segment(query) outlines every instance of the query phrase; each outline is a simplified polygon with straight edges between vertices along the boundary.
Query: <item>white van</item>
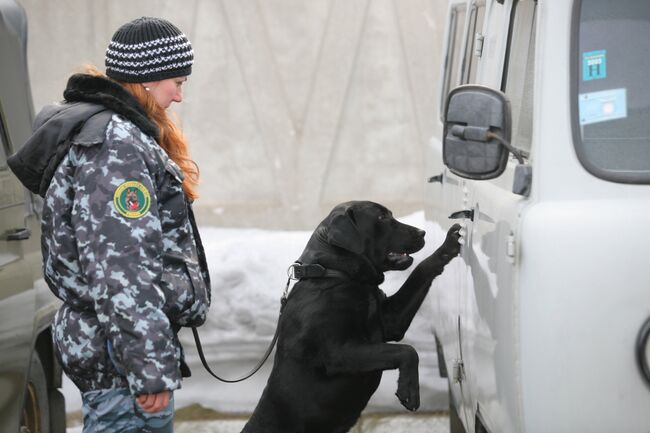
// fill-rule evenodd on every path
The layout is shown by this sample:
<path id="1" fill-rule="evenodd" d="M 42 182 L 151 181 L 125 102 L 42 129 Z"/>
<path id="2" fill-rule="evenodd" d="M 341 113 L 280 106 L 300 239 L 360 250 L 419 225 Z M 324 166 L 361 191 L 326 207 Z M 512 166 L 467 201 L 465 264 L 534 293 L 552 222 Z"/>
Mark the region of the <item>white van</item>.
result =
<path id="1" fill-rule="evenodd" d="M 427 157 L 431 177 L 427 192 L 427 219 L 444 227 L 461 220 L 464 227 L 464 247 L 460 255 L 435 282 L 430 295 L 441 375 L 450 381 L 451 432 L 531 433 L 650 432 L 650 209 L 650 0 L 449 0 L 446 46 L 440 96 L 442 134 L 431 139 Z"/>

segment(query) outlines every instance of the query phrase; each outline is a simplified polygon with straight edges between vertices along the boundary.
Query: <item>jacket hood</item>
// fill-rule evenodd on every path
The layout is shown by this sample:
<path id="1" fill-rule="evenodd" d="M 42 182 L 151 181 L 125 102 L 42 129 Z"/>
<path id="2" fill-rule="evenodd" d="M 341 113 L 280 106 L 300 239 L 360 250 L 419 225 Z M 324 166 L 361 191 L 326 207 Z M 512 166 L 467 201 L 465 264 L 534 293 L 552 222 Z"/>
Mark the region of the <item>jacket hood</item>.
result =
<path id="1" fill-rule="evenodd" d="M 147 116 L 143 108 L 137 101 L 133 95 L 120 85 L 106 78 L 82 74 L 71 75 L 65 90 L 63 102 L 46 106 L 37 116 L 34 122 L 34 133 L 26 143 L 13 155 L 7 161 L 10 168 L 25 187 L 34 193 L 44 197 L 56 169 L 70 149 L 72 138 L 77 135 L 92 117 L 102 112 L 120 114 L 136 125 L 146 134 L 157 140 L 159 136 L 158 127 Z M 106 121 L 100 127 L 105 128 L 111 116 L 107 114 Z M 95 121 L 92 127 L 99 127 Z"/>

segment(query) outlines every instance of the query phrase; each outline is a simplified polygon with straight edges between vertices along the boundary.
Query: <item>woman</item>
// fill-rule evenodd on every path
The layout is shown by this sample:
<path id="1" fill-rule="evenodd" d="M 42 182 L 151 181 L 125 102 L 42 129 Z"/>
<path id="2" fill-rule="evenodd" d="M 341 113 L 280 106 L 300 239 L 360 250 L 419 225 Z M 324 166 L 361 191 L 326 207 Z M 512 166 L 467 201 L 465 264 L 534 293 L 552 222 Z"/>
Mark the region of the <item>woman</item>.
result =
<path id="1" fill-rule="evenodd" d="M 189 374 L 177 334 L 180 326 L 198 326 L 204 322 L 210 300 L 208 269 L 190 204 L 197 196 L 198 169 L 189 156 L 185 139 L 165 112 L 172 102 L 182 102 L 182 86 L 191 72 L 193 52 L 189 41 L 176 26 L 163 19 L 143 17 L 121 26 L 114 35 L 106 52 L 106 76 L 95 71 L 71 76 L 64 94 L 65 102 L 44 108 L 35 120 L 35 134 L 10 161 L 11 168 L 28 188 L 44 197 L 42 220 L 42 246 L 45 278 L 53 292 L 64 302 L 54 319 L 54 344 L 64 371 L 82 392 L 84 432 L 107 431 L 172 431 L 173 392 Z"/>

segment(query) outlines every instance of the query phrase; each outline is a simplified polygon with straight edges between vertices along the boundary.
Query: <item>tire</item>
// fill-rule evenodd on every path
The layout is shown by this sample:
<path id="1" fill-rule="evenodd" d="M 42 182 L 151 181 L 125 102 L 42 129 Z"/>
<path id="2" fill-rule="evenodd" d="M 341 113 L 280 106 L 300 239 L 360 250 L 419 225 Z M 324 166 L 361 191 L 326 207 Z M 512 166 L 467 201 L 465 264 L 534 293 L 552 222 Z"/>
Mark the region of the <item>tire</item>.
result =
<path id="1" fill-rule="evenodd" d="M 467 433 L 463 425 L 454 402 L 453 404 L 453 399 L 451 391 L 451 386 L 449 386 L 449 392 L 448 390 L 449 398 L 449 409 L 450 429 L 450 433 Z"/>
<path id="2" fill-rule="evenodd" d="M 48 393 L 47 380 L 41 359 L 36 351 L 32 356 L 27 385 L 25 391 L 25 398 L 21 415 L 21 422 L 20 433 L 50 433 L 50 423 Z"/>
<path id="3" fill-rule="evenodd" d="M 50 389 L 49 394 L 49 403 L 50 425 L 50 431 L 54 433 L 66 431 L 66 423 L 65 400 L 63 394 L 57 389 Z"/>

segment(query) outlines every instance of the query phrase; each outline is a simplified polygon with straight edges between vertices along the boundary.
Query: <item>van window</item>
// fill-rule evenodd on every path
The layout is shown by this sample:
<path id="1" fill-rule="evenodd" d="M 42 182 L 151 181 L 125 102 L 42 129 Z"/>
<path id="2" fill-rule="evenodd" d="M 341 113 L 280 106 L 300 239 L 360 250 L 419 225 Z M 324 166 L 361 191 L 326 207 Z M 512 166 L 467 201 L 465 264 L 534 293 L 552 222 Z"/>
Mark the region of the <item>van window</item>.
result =
<path id="1" fill-rule="evenodd" d="M 584 167 L 598 177 L 612 181 L 630 183 L 650 183 L 650 86 L 648 82 L 650 66 L 650 2 L 634 0 L 582 0 L 576 9 L 578 27 L 574 34 L 572 69 L 574 87 L 573 92 L 574 135 L 577 154 Z"/>
<path id="2" fill-rule="evenodd" d="M 476 74 L 478 59 L 479 57 L 475 54 L 476 46 L 476 41 L 477 37 L 482 31 L 485 13 L 485 2 L 482 0 L 474 0 L 470 8 L 468 30 L 465 48 L 465 53 L 462 66 L 462 83 L 472 83 L 476 82 Z"/>
<path id="3" fill-rule="evenodd" d="M 450 16 L 450 20 L 448 29 L 448 41 L 445 56 L 443 82 L 440 107 L 441 119 L 444 119 L 446 101 L 449 91 L 460 84 L 460 79 L 459 72 L 463 33 L 466 12 L 466 8 L 465 4 L 460 4 L 452 7 Z"/>
<path id="4" fill-rule="evenodd" d="M 512 115 L 512 134 L 511 141 L 513 146 L 526 152 L 530 150 L 532 138 L 535 47 L 536 10 L 537 0 L 519 0 L 513 4 L 504 71 L 502 90 L 508 97 L 511 103 Z"/>

